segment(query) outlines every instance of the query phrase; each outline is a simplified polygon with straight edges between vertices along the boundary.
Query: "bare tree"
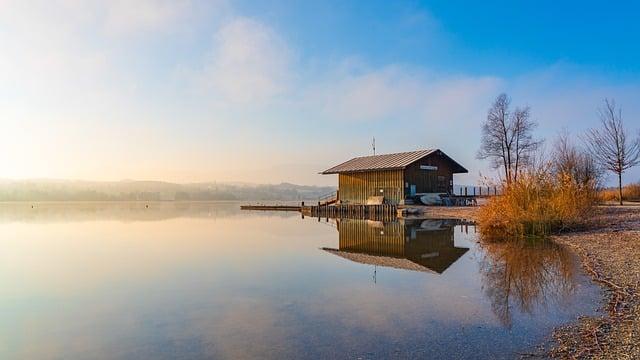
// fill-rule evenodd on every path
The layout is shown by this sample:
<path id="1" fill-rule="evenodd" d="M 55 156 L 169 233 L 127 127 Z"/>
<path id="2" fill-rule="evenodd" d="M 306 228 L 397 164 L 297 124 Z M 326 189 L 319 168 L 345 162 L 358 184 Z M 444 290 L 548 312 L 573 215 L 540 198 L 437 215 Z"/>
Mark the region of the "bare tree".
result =
<path id="1" fill-rule="evenodd" d="M 553 145 L 551 164 L 555 173 L 559 175 L 567 175 L 580 187 L 588 187 L 594 190 L 601 184 L 603 173 L 602 168 L 598 166 L 591 154 L 573 142 L 568 131 L 565 129 L 558 134 Z"/>
<path id="2" fill-rule="evenodd" d="M 512 100 L 505 94 L 500 94 L 496 99 L 488 112 L 487 119 L 482 128 L 482 144 L 477 156 L 480 159 L 490 159 L 495 169 L 502 168 L 507 185 L 516 180 L 519 173 L 530 161 L 532 153 L 537 149 L 541 142 L 533 138 L 533 131 L 537 125 L 530 117 L 530 107 L 521 108 L 517 107 L 512 113 L 509 108 Z"/>
<path id="3" fill-rule="evenodd" d="M 614 100 L 604 99 L 604 107 L 598 110 L 598 114 L 600 118 L 601 126 L 599 129 L 593 128 L 587 131 L 585 135 L 585 142 L 591 155 L 596 161 L 603 168 L 616 174 L 618 178 L 619 202 L 622 206 L 622 174 L 628 169 L 640 163 L 640 135 L 631 141 L 627 137 L 627 132 L 623 125 L 622 112 L 616 105 Z"/>
<path id="4" fill-rule="evenodd" d="M 532 133 L 537 125 L 536 123 L 530 120 L 530 109 L 528 106 L 524 108 L 516 108 L 513 114 L 513 137 L 515 158 L 514 165 L 514 179 L 515 181 L 520 170 L 520 165 L 526 165 L 530 162 L 532 153 L 537 149 L 541 142 L 533 139 Z"/>
<path id="5" fill-rule="evenodd" d="M 510 153 L 507 141 L 509 129 L 508 129 L 510 100 L 506 94 L 501 94 L 496 99 L 488 112 L 486 121 L 483 125 L 482 132 L 482 142 L 480 150 L 477 157 L 481 159 L 490 159 L 494 168 L 503 168 L 505 179 L 509 180 L 511 177 L 509 164 L 510 162 Z"/>

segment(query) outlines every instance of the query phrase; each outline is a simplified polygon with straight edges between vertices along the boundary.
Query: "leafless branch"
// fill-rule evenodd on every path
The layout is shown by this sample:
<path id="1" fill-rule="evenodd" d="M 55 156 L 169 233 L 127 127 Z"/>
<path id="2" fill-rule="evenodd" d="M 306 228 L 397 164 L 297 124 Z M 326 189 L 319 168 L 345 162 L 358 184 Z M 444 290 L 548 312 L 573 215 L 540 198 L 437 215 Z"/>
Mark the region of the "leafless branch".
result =
<path id="1" fill-rule="evenodd" d="M 627 137 L 627 131 L 624 127 L 621 109 L 617 108 L 615 100 L 605 99 L 603 107 L 598 110 L 598 114 L 600 119 L 600 128 L 593 128 L 588 130 L 584 136 L 584 142 L 589 152 L 595 161 L 603 168 L 616 174 L 618 178 L 618 184 L 620 199 L 620 204 L 622 204 L 622 175 L 626 170 L 640 164 L 640 134 L 634 139 L 630 141 Z"/>
<path id="2" fill-rule="evenodd" d="M 516 180 L 520 171 L 530 163 L 531 155 L 539 146 L 542 142 L 533 138 L 533 131 L 537 125 L 530 117 L 530 107 L 516 108 L 512 113 L 509 108 L 512 100 L 505 94 L 500 94 L 494 102 L 487 115 L 487 119 L 483 125 L 481 147 L 477 155 L 478 159 L 489 159 L 495 169 L 502 168 L 507 183 Z"/>

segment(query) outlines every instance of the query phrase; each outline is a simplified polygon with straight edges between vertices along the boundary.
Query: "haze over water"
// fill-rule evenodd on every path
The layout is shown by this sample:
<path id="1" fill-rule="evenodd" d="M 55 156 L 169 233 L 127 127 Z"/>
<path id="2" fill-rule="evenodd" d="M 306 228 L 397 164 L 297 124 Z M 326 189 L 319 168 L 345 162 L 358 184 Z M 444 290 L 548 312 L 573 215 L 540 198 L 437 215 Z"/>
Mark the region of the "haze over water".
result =
<path id="1" fill-rule="evenodd" d="M 473 226 L 456 225 L 450 221 L 408 221 L 385 223 L 357 220 L 301 219 L 298 213 L 242 212 L 237 203 L 148 203 L 85 203 L 69 204 L 0 204 L 0 314 L 0 357 L 4 359 L 195 358 L 330 358 L 447 357 L 465 358 L 486 357 L 511 357 L 542 342 L 554 327 L 594 311 L 600 291 L 581 275 L 575 258 L 562 247 L 550 244 L 533 247 L 477 243 Z"/>

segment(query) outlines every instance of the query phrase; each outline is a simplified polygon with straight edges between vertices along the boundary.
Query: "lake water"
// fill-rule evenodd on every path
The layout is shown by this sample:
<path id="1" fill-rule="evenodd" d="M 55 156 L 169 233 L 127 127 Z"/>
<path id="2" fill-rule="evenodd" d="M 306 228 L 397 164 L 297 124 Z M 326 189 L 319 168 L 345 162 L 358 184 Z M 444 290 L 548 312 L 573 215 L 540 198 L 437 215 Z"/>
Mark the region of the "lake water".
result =
<path id="1" fill-rule="evenodd" d="M 33 204 L 0 204 L 0 359 L 63 359 L 338 358 L 512 358 L 546 340 L 554 327 L 573 320 L 580 314 L 594 314 L 601 291 L 580 272 L 576 257 L 559 245 L 549 244 L 522 246 L 478 243 L 474 227 L 450 221 L 419 220 L 382 223 L 360 220 L 302 219 L 298 213 L 241 212 L 237 203 L 149 203 L 120 203 L 112 204 Z"/>

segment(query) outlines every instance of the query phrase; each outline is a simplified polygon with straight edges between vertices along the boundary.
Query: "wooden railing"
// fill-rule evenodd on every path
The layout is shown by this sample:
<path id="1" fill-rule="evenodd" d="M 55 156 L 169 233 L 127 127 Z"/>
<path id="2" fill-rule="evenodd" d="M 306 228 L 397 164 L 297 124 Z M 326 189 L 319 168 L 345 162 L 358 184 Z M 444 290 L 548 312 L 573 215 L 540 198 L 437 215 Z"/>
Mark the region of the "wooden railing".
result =
<path id="1" fill-rule="evenodd" d="M 454 193 L 451 195 L 462 196 L 487 197 L 501 195 L 502 189 L 496 186 L 464 186 L 457 189 L 454 188 Z"/>
<path id="2" fill-rule="evenodd" d="M 324 195 L 319 198 L 318 203 L 320 205 L 328 205 L 337 202 L 338 198 L 338 191 L 334 191 L 334 192 L 327 194 Z"/>

